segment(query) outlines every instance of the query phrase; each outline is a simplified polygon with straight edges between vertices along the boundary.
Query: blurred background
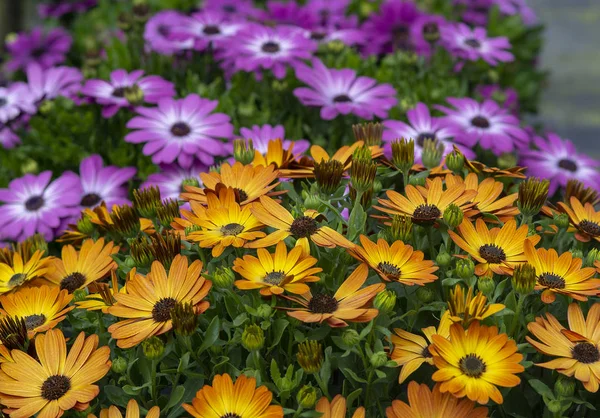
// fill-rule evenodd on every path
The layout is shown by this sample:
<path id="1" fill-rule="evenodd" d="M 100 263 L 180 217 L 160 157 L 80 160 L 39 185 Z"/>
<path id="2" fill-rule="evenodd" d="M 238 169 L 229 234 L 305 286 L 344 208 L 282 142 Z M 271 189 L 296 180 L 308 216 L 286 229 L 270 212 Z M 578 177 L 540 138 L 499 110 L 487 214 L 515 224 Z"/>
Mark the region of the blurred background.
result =
<path id="1" fill-rule="evenodd" d="M 550 71 L 549 84 L 540 105 L 540 114 L 535 120 L 542 122 L 547 129 L 558 133 L 561 137 L 570 139 L 576 143 L 579 149 L 596 158 L 600 158 L 600 46 L 600 0 L 528 0 L 529 4 L 535 9 L 540 19 L 546 26 L 546 40 L 541 66 Z M 31 25 L 36 18 L 36 11 L 32 1 L 24 0 L 0 0 L 0 39 L 4 39 L 6 34 Z"/>

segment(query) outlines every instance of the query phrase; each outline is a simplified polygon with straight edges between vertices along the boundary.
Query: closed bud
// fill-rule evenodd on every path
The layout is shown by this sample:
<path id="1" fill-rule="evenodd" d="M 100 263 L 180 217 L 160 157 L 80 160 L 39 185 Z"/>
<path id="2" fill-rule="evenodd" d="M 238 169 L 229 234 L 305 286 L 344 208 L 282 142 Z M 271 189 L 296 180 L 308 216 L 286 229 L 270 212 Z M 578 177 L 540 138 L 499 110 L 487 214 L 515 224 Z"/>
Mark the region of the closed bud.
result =
<path id="1" fill-rule="evenodd" d="M 23 174 L 33 173 L 37 173 L 39 171 L 39 167 L 38 163 L 34 160 L 30 158 L 28 158 L 22 163 L 20 167 Z"/>
<path id="2" fill-rule="evenodd" d="M 352 347 L 358 343 L 361 339 L 359 334 L 356 330 L 352 329 L 346 328 L 342 334 L 342 340 L 344 344 L 350 347 Z"/>
<path id="3" fill-rule="evenodd" d="M 318 397 L 318 390 L 310 385 L 305 385 L 298 392 L 296 398 L 299 405 L 304 409 L 312 409 L 315 405 L 317 401 Z"/>
<path id="4" fill-rule="evenodd" d="M 495 288 L 495 283 L 493 279 L 493 276 L 483 276 L 479 277 L 477 282 L 477 286 L 480 291 L 486 295 L 491 295 L 493 292 Z"/>
<path id="5" fill-rule="evenodd" d="M 350 171 L 350 175 L 353 189 L 364 193 L 368 191 L 372 191 L 373 186 L 377 172 L 377 164 L 371 160 L 365 161 L 361 160 L 357 160 L 352 163 Z"/>
<path id="6" fill-rule="evenodd" d="M 432 302 L 435 298 L 435 291 L 429 287 L 424 286 L 420 286 L 416 291 L 416 296 L 418 300 L 424 304 L 426 304 Z"/>
<path id="7" fill-rule="evenodd" d="M 322 203 L 321 202 L 318 196 L 317 196 L 313 194 L 308 194 L 304 200 L 304 205 L 306 209 L 318 210 Z"/>
<path id="8" fill-rule="evenodd" d="M 503 169 L 507 169 L 515 167 L 518 161 L 517 162 L 517 157 L 515 153 L 504 153 L 499 157 L 497 162 L 498 166 L 498 168 Z"/>
<path id="9" fill-rule="evenodd" d="M 422 158 L 422 162 L 425 167 L 429 169 L 439 166 L 443 155 L 444 147 L 438 140 L 434 139 L 425 139 L 423 143 Z"/>
<path id="10" fill-rule="evenodd" d="M 145 357 L 151 360 L 156 360 L 160 358 L 163 354 L 165 350 L 165 346 L 161 338 L 153 336 L 148 339 L 142 342 L 142 349 Z"/>
<path id="11" fill-rule="evenodd" d="M 439 253 L 436 258 L 436 264 L 441 267 L 445 267 L 449 266 L 452 260 L 452 256 L 447 252 L 444 250 Z"/>
<path id="12" fill-rule="evenodd" d="M 426 182 L 426 178 L 421 176 L 411 176 L 409 179 L 409 184 L 416 187 L 417 186 L 425 186 Z"/>
<path id="13" fill-rule="evenodd" d="M 594 267 L 595 263 L 600 260 L 600 251 L 596 248 L 592 248 L 594 249 L 590 250 L 585 258 L 585 267 Z"/>
<path id="14" fill-rule="evenodd" d="M 563 229 L 563 230 L 568 228 L 570 223 L 568 215 L 564 213 L 559 213 L 561 214 L 555 214 L 553 219 L 555 224 L 559 229 Z"/>
<path id="15" fill-rule="evenodd" d="M 145 23 L 148 19 L 150 15 L 150 7 L 147 0 L 133 0 L 133 5 L 132 10 L 133 16 L 135 21 L 139 23 Z"/>
<path id="16" fill-rule="evenodd" d="M 132 206 L 123 205 L 115 208 L 110 214 L 112 225 L 109 227 L 125 238 L 132 238 L 137 236 L 140 230 L 140 221 L 137 213 Z"/>
<path id="17" fill-rule="evenodd" d="M 392 154 L 392 161 L 395 167 L 407 176 L 407 174 L 414 164 L 415 157 L 414 148 L 414 142 L 412 139 L 408 140 L 404 139 L 400 139 L 396 140 L 393 140 L 391 144 Z"/>
<path id="18" fill-rule="evenodd" d="M 585 184 L 580 181 L 573 179 L 568 180 L 565 190 L 565 202 L 570 202 L 571 197 L 574 197 L 578 199 L 582 205 L 589 203 L 595 206 L 599 203 L 599 197 L 598 193 L 594 188 L 590 187 L 586 187 Z"/>
<path id="19" fill-rule="evenodd" d="M 130 30 L 133 23 L 133 16 L 130 14 L 126 12 L 121 12 L 117 18 L 117 26 L 122 30 L 126 32 Z"/>
<path id="20" fill-rule="evenodd" d="M 573 396 L 576 388 L 576 381 L 572 378 L 561 374 L 555 382 L 554 389 L 555 394 L 559 397 L 567 398 Z"/>
<path id="21" fill-rule="evenodd" d="M 342 41 L 338 39 L 333 39 L 335 40 L 328 41 L 326 46 L 328 50 L 334 53 L 339 53 L 344 50 L 346 46 Z"/>
<path id="22" fill-rule="evenodd" d="M 216 271 L 212 274 L 212 281 L 215 287 L 222 289 L 231 289 L 235 280 L 235 275 L 231 268 L 227 267 L 217 267 Z"/>
<path id="23" fill-rule="evenodd" d="M 520 183 L 518 193 L 517 205 L 522 214 L 527 217 L 532 217 L 538 214 L 542 207 L 545 203 L 548 196 L 549 184 L 549 180 L 542 180 L 532 177 Z"/>
<path id="24" fill-rule="evenodd" d="M 0 320 L 0 342 L 9 350 L 13 350 L 17 349 L 26 352 L 29 345 L 29 340 L 27 327 L 24 318 L 16 317 L 5 315 Z"/>
<path id="25" fill-rule="evenodd" d="M 181 184 L 181 189 L 184 190 L 185 190 L 185 186 L 199 187 L 200 185 L 199 179 L 197 178 L 187 178 L 183 180 Z"/>
<path id="26" fill-rule="evenodd" d="M 273 311 L 272 307 L 270 305 L 266 304 L 261 304 L 257 309 L 257 316 L 261 318 L 266 319 L 270 318 Z"/>
<path id="27" fill-rule="evenodd" d="M 356 141 L 362 141 L 367 146 L 378 146 L 382 143 L 383 129 L 383 125 L 380 123 L 375 123 L 369 122 L 358 125 L 353 125 L 352 127 L 353 131 Z"/>
<path id="28" fill-rule="evenodd" d="M 570 251 L 573 257 L 573 258 L 577 258 L 582 259 L 583 257 L 583 251 L 579 249 L 573 249 Z"/>
<path id="29" fill-rule="evenodd" d="M 397 296 L 395 291 L 391 290 L 385 290 L 379 293 L 378 293 L 373 302 L 373 306 L 381 312 L 384 313 L 388 313 L 393 312 L 395 307 Z"/>
<path id="30" fill-rule="evenodd" d="M 551 400 L 547 399 L 546 401 L 547 401 L 546 405 L 548 409 L 552 414 L 556 414 L 561 412 L 563 408 L 562 402 L 559 400 L 555 399 Z"/>
<path id="31" fill-rule="evenodd" d="M 452 171 L 457 174 L 461 174 L 464 167 L 465 159 L 464 155 L 461 152 L 454 151 L 446 156 L 446 166 Z"/>
<path id="32" fill-rule="evenodd" d="M 21 245 L 24 250 L 23 259 L 24 263 L 28 261 L 30 256 L 31 256 L 38 250 L 42 252 L 42 254 L 48 254 L 48 244 L 42 235 L 37 233 L 32 236 L 26 239 Z M 25 248 L 29 248 L 29 251 L 25 250 Z"/>
<path id="33" fill-rule="evenodd" d="M 274 91 L 284 92 L 284 91 L 288 90 L 289 87 L 287 81 L 283 80 L 279 80 L 275 79 L 272 83 L 272 87 Z"/>
<path id="34" fill-rule="evenodd" d="M 166 227 L 170 226 L 174 219 L 175 218 L 180 216 L 179 208 L 180 208 L 178 201 L 173 199 L 168 199 L 163 202 L 163 205 L 157 208 L 156 216 L 161 224 Z"/>
<path id="35" fill-rule="evenodd" d="M 314 163 L 314 173 L 316 182 L 321 192 L 328 195 L 332 194 L 339 188 L 344 172 L 344 166 L 340 161 L 331 159 L 327 161 L 323 160 Z"/>
<path id="36" fill-rule="evenodd" d="M 45 115 L 47 115 L 51 113 L 55 107 L 55 105 L 54 101 L 50 100 L 45 100 L 40 104 L 39 109 L 40 114 Z"/>
<path id="37" fill-rule="evenodd" d="M 388 360 L 388 357 L 386 353 L 382 351 L 374 353 L 369 360 L 371 365 L 376 368 L 378 368 L 386 364 Z"/>
<path id="38" fill-rule="evenodd" d="M 257 325 L 253 324 L 245 327 L 245 328 L 242 334 L 242 344 L 245 349 L 249 351 L 256 351 L 261 349 L 264 345 L 265 340 L 264 333 L 261 327 Z"/>
<path id="39" fill-rule="evenodd" d="M 144 268 L 149 266 L 154 260 L 150 247 L 150 243 L 146 237 L 139 237 L 134 239 L 129 242 L 130 246 L 130 258 L 133 262 L 133 266 L 140 268 Z"/>
<path id="40" fill-rule="evenodd" d="M 237 139 L 233 141 L 234 152 L 234 156 L 235 160 L 245 165 L 251 164 L 253 162 L 255 155 L 255 150 L 253 146 L 253 141 L 250 139 L 247 140 L 243 139 Z"/>
<path id="41" fill-rule="evenodd" d="M 383 185 L 380 180 L 376 178 L 374 181 L 372 189 L 374 194 L 377 195 L 380 193 L 383 188 Z"/>
<path id="42" fill-rule="evenodd" d="M 464 280 L 472 278 L 475 270 L 475 266 L 472 260 L 468 259 L 459 259 L 456 263 L 455 274 L 460 278 Z"/>
<path id="43" fill-rule="evenodd" d="M 369 147 L 365 145 L 364 145 L 355 149 L 352 156 L 352 161 L 353 163 L 357 161 L 366 162 L 371 162 L 372 160 L 372 153 Z"/>
<path id="44" fill-rule="evenodd" d="M 125 373 L 127 371 L 128 363 L 126 359 L 122 357 L 117 357 L 117 358 L 113 360 L 112 364 L 111 369 L 114 373 L 121 374 Z"/>
<path id="45" fill-rule="evenodd" d="M 464 218 L 464 214 L 461 208 L 455 204 L 450 204 L 444 212 L 443 217 L 444 220 L 448 226 L 448 227 L 452 229 L 458 227 L 462 222 Z"/>
<path id="46" fill-rule="evenodd" d="M 424 25 L 422 30 L 423 34 L 423 38 L 428 42 L 432 44 L 437 42 L 440 38 L 441 36 L 440 29 L 438 24 L 434 22 L 429 22 Z"/>
<path id="47" fill-rule="evenodd" d="M 528 313 L 525 317 L 526 323 L 529 323 L 534 322 L 536 317 L 535 314 L 531 313 Z"/>
<path id="48" fill-rule="evenodd" d="M 395 241 L 399 240 L 405 243 L 409 243 L 412 239 L 413 231 L 413 223 L 411 217 L 407 216 L 397 215 L 393 215 L 391 224 L 389 232 L 391 240 Z"/>
<path id="49" fill-rule="evenodd" d="M 195 311 L 193 305 L 189 303 L 177 303 L 170 312 L 172 322 L 175 332 L 183 336 L 189 336 L 195 333 L 198 325 L 198 316 Z"/>
<path id="50" fill-rule="evenodd" d="M 534 266 L 528 263 L 524 263 L 516 266 L 513 273 L 512 280 L 512 286 L 516 292 L 522 295 L 527 295 L 533 292 L 536 282 L 536 271 Z"/>
<path id="51" fill-rule="evenodd" d="M 316 341 L 312 340 L 306 340 L 298 345 L 297 361 L 306 374 L 311 374 L 318 373 L 322 366 L 324 360 L 323 349 L 322 345 Z"/>
<path id="52" fill-rule="evenodd" d="M 84 289 L 75 289 L 77 290 L 73 291 L 73 301 L 76 302 L 81 302 L 85 300 L 87 298 L 88 294 L 86 290 Z"/>
<path id="53" fill-rule="evenodd" d="M 89 236 L 94 232 L 95 228 L 94 224 L 91 221 L 89 216 L 85 214 L 83 214 L 81 218 L 77 221 L 77 230 L 82 233 Z"/>

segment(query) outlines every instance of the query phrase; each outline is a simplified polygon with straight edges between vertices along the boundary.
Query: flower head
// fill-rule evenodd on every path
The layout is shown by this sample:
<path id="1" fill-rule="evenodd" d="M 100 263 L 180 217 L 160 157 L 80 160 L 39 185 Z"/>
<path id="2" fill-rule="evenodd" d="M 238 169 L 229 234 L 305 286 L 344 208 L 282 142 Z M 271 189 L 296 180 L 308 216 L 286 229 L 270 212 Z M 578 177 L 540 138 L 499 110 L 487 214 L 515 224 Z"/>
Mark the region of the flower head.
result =
<path id="1" fill-rule="evenodd" d="M 183 168 L 176 164 L 160 165 L 160 171 L 149 175 L 144 183 L 140 187 L 140 189 L 145 189 L 152 186 L 158 187 L 162 199 L 171 199 L 178 200 L 186 185 L 199 186 L 201 182 L 199 174 L 204 172 L 208 172 L 208 167 L 198 161 L 194 161 L 191 166 L 187 168 Z M 181 207 L 189 210 L 189 202 Z"/>
<path id="2" fill-rule="evenodd" d="M 26 260 L 17 252 L 13 253 L 9 263 L 0 262 L 0 294 L 8 292 L 17 287 L 27 282 L 36 278 L 41 277 L 50 272 L 52 268 L 50 264 L 51 258 L 42 258 L 44 252 L 37 250 L 30 258 Z"/>
<path id="3" fill-rule="evenodd" d="M 66 0 L 58 1 L 52 0 L 38 4 L 38 14 L 43 18 L 59 18 L 67 14 L 74 13 L 82 13 L 97 5 L 97 0 Z"/>
<path id="4" fill-rule="evenodd" d="M 437 15 L 429 15 L 423 14 L 412 23 L 410 27 L 410 34 L 412 46 L 417 54 L 428 57 L 433 53 L 435 47 L 439 42 L 443 32 L 449 24 L 447 20 L 443 16 Z"/>
<path id="5" fill-rule="evenodd" d="M 27 113 L 33 114 L 37 110 L 34 104 L 35 100 L 35 97 L 25 83 L 20 82 L 16 82 L 4 87 L 0 86 L 0 123 L 5 124 L 16 119 L 20 114 Z"/>
<path id="6" fill-rule="evenodd" d="M 171 55 L 192 48 L 195 41 L 191 38 L 177 39 L 173 35 L 174 30 L 180 27 L 186 21 L 187 17 L 179 12 L 172 10 L 164 10 L 157 13 L 148 20 L 145 26 L 143 37 L 149 50 L 166 55 Z"/>
<path id="7" fill-rule="evenodd" d="M 310 142 L 304 139 L 294 140 L 285 139 L 285 128 L 281 125 L 272 126 L 267 124 L 265 125 L 254 125 L 250 128 L 240 127 L 240 136 L 247 140 L 252 140 L 252 144 L 255 150 L 262 154 L 267 154 L 269 142 L 273 140 L 280 139 L 283 141 L 283 147 L 288 150 L 293 144 L 294 151 L 297 153 L 304 153 L 310 147 Z"/>
<path id="8" fill-rule="evenodd" d="M 569 232 L 575 232 L 575 236 L 579 241 L 588 242 L 593 239 L 600 242 L 600 212 L 596 211 L 592 203 L 586 202 L 584 206 L 576 197 L 572 196 L 569 201 L 570 202 L 570 206 L 562 202 L 558 203 L 560 209 L 568 215 L 570 224 Z"/>
<path id="9" fill-rule="evenodd" d="M 193 39 L 193 49 L 197 51 L 203 51 L 210 47 L 214 48 L 218 48 L 222 41 L 235 36 L 245 25 L 245 20 L 241 19 L 237 16 L 233 16 L 221 11 L 211 10 L 203 10 L 203 11 L 191 14 L 191 16 L 181 21 L 181 24 L 173 28 L 172 39 Z"/>
<path id="10" fill-rule="evenodd" d="M 317 403 L 315 407 L 315 411 L 322 413 L 322 417 L 339 418 L 346 418 L 347 410 L 347 404 L 346 399 L 341 395 L 336 395 L 330 402 L 327 397 L 322 397 Z M 358 407 L 352 415 L 352 418 L 365 418 L 365 407 Z"/>
<path id="11" fill-rule="evenodd" d="M 16 71 L 20 69 L 25 69 L 30 63 L 38 63 L 41 67 L 45 69 L 61 63 L 65 60 L 65 57 L 71 46 L 72 42 L 71 36 L 62 28 L 54 28 L 46 33 L 40 28 L 35 28 L 29 33 L 22 32 L 12 41 L 7 44 L 6 47 L 10 57 L 9 61 L 5 64 L 8 71 Z"/>
<path id="12" fill-rule="evenodd" d="M 37 63 L 32 63 L 27 66 L 26 73 L 29 90 L 35 101 L 50 100 L 60 96 L 71 98 L 75 97 L 80 90 L 83 76 L 79 69 L 72 67 L 61 66 L 45 69 Z"/>
<path id="13" fill-rule="evenodd" d="M 455 285 L 450 292 L 450 296 L 448 302 L 449 319 L 455 323 L 461 323 L 466 328 L 474 321 L 481 321 L 499 312 L 506 307 L 502 304 L 488 304 L 486 296 L 481 291 L 474 296 L 471 286 L 465 295 L 462 285 Z"/>
<path id="14" fill-rule="evenodd" d="M 441 34 L 441 42 L 449 51 L 459 58 L 470 61 L 475 61 L 482 59 L 492 66 L 495 66 L 502 62 L 513 62 L 514 56 L 510 51 L 511 45 L 507 37 L 498 37 L 492 38 L 488 37 L 485 27 L 478 27 L 472 28 L 463 23 L 458 23 L 454 25 L 446 27 Z"/>

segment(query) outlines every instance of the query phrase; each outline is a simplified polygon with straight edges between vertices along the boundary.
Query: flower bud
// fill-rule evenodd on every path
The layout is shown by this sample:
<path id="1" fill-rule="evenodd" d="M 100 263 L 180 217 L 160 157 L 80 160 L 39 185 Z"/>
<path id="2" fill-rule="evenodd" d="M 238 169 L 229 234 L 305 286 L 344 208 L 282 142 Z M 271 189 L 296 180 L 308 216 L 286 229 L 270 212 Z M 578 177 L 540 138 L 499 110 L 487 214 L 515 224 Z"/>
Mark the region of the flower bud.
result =
<path id="1" fill-rule="evenodd" d="M 563 397 L 567 398 L 573 396 L 576 388 L 576 381 L 572 378 L 565 376 L 561 374 L 555 382 L 554 389 L 555 394 L 559 397 Z"/>
<path id="2" fill-rule="evenodd" d="M 47 115 L 51 113 L 55 107 L 55 104 L 53 100 L 45 100 L 40 104 L 39 109 L 40 114 L 45 115 Z"/>
<path id="3" fill-rule="evenodd" d="M 84 289 L 75 289 L 77 290 L 73 291 L 73 301 L 76 302 L 81 302 L 85 300 L 87 298 L 88 294 L 86 290 Z"/>
<path id="4" fill-rule="evenodd" d="M 590 187 L 586 187 L 585 184 L 580 181 L 574 179 L 568 180 L 565 190 L 565 194 L 564 201 L 569 203 L 572 196 L 578 199 L 582 205 L 589 203 L 595 206 L 599 201 L 599 194 L 594 188 Z"/>
<path id="5" fill-rule="evenodd" d="M 422 162 L 425 167 L 429 169 L 439 166 L 443 155 L 444 147 L 440 142 L 435 139 L 425 139 L 423 145 L 422 158 Z"/>
<path id="6" fill-rule="evenodd" d="M 250 139 L 247 140 L 243 139 L 236 139 L 233 141 L 234 153 L 234 157 L 236 161 L 242 163 L 243 165 L 247 165 L 252 163 L 254 159 L 255 155 L 255 150 L 253 146 L 253 141 Z"/>
<path id="7" fill-rule="evenodd" d="M 313 374 L 319 372 L 322 366 L 323 360 L 324 362 L 323 348 L 321 344 L 314 340 L 306 340 L 298 345 L 297 361 L 306 374 Z"/>
<path id="8" fill-rule="evenodd" d="M 548 400 L 546 404 L 547 407 L 549 411 L 553 414 L 555 414 L 561 412 L 563 407 L 561 401 L 556 399 L 552 399 L 554 400 Z"/>
<path id="9" fill-rule="evenodd" d="M 578 258 L 582 259 L 583 258 L 583 254 L 582 250 L 578 249 L 573 249 L 569 252 L 571 252 L 573 258 Z"/>
<path id="10" fill-rule="evenodd" d="M 561 214 L 555 214 L 553 218 L 554 222 L 555 225 L 560 229 L 567 229 L 569 226 L 569 219 L 568 215 L 564 213 L 559 213 Z"/>
<path id="11" fill-rule="evenodd" d="M 140 230 L 140 222 L 139 217 L 136 211 L 133 207 L 126 205 L 122 205 L 117 207 L 109 214 L 112 222 L 109 229 L 113 230 L 125 238 L 132 238 L 137 236 Z"/>
<path id="12" fill-rule="evenodd" d="M 488 295 L 492 294 L 495 288 L 495 283 L 492 276 L 482 276 L 480 277 L 479 277 L 477 282 L 477 286 L 480 291 L 486 295 Z"/>
<path id="13" fill-rule="evenodd" d="M 169 227 L 175 218 L 180 216 L 179 208 L 180 208 L 178 200 L 173 199 L 166 199 L 161 206 L 157 208 L 156 216 L 161 224 L 166 227 Z"/>
<path id="14" fill-rule="evenodd" d="M 383 188 L 383 185 L 380 180 L 376 178 L 373 183 L 373 187 L 372 189 L 374 194 L 376 195 L 380 193 Z"/>
<path id="15" fill-rule="evenodd" d="M 352 188 L 363 193 L 372 189 L 375 179 L 377 171 L 377 164 L 373 161 L 353 160 L 352 167 L 351 165 L 350 173 Z"/>
<path id="16" fill-rule="evenodd" d="M 216 271 L 212 274 L 212 281 L 215 287 L 222 289 L 229 289 L 232 287 L 235 280 L 235 275 L 231 268 L 227 267 L 217 267 Z"/>
<path id="17" fill-rule="evenodd" d="M 409 179 L 409 184 L 416 187 L 417 186 L 425 186 L 426 182 L 426 178 L 425 178 L 421 176 L 411 176 Z"/>
<path id="18" fill-rule="evenodd" d="M 88 215 L 83 214 L 81 218 L 77 221 L 77 230 L 82 233 L 89 236 L 93 233 L 95 228 Z"/>
<path id="19" fill-rule="evenodd" d="M 414 142 L 412 139 L 408 140 L 404 139 L 397 140 L 393 140 L 391 144 L 392 154 L 392 161 L 395 167 L 396 167 L 403 173 L 407 174 L 414 164 L 415 155 L 414 150 Z"/>
<path id="20" fill-rule="evenodd" d="M 454 204 L 450 204 L 446 209 L 443 214 L 443 218 L 449 228 L 453 229 L 459 226 L 462 222 L 464 218 L 464 214 L 460 207 Z"/>
<path id="21" fill-rule="evenodd" d="M 460 278 L 464 280 L 472 278 L 474 274 L 475 269 L 475 265 L 471 259 L 459 259 L 456 263 L 455 274 Z"/>
<path id="22" fill-rule="evenodd" d="M 344 172 L 344 166 L 340 161 L 331 159 L 327 161 L 323 160 L 314 163 L 314 173 L 316 182 L 321 192 L 328 195 L 332 194 L 339 188 Z"/>
<path id="23" fill-rule="evenodd" d="M 270 318 L 271 314 L 272 314 L 273 310 L 271 306 L 267 304 L 261 304 L 257 309 L 257 316 L 261 318 L 266 319 Z"/>
<path id="24" fill-rule="evenodd" d="M 536 317 L 535 314 L 531 313 L 528 313 L 525 317 L 526 323 L 530 323 L 535 321 Z"/>
<path id="25" fill-rule="evenodd" d="M 361 339 L 359 334 L 356 330 L 347 328 L 348 329 L 345 329 L 341 336 L 342 340 L 347 346 L 351 347 L 357 344 L 360 340 Z"/>
<path id="26" fill-rule="evenodd" d="M 318 210 L 320 207 L 322 203 L 319 199 L 319 197 L 313 194 L 308 194 L 305 199 L 304 201 L 304 205 L 306 209 Z"/>
<path id="27" fill-rule="evenodd" d="M 514 290 L 518 293 L 522 295 L 527 295 L 533 292 L 536 282 L 536 271 L 534 266 L 528 263 L 524 263 L 526 264 L 517 265 L 514 270 L 512 278 L 512 285 Z"/>
<path id="28" fill-rule="evenodd" d="M 429 303 L 433 301 L 435 297 L 435 291 L 429 287 L 423 286 L 419 287 L 416 291 L 416 296 L 419 301 L 425 304 Z"/>
<path id="29" fill-rule="evenodd" d="M 386 353 L 382 351 L 374 353 L 369 360 L 371 365 L 376 368 L 378 368 L 386 364 L 388 360 L 388 357 Z"/>
<path id="30" fill-rule="evenodd" d="M 503 153 L 498 159 L 497 163 L 499 168 L 503 169 L 507 169 L 515 167 L 518 161 L 515 153 Z"/>
<path id="31" fill-rule="evenodd" d="M 261 349 L 264 345 L 265 340 L 264 333 L 261 327 L 257 325 L 253 324 L 245 327 L 245 328 L 242 334 L 242 344 L 245 349 L 249 351 L 256 351 Z"/>
<path id="32" fill-rule="evenodd" d="M 38 163 L 34 160 L 30 158 L 27 158 L 21 165 L 21 170 L 22 174 L 35 173 L 39 172 L 39 167 Z"/>
<path id="33" fill-rule="evenodd" d="M 596 248 L 592 248 L 588 253 L 585 258 L 585 267 L 594 267 L 595 262 L 600 260 L 600 251 Z"/>
<path id="34" fill-rule="evenodd" d="M 199 187 L 200 185 L 199 179 L 197 178 L 187 178 L 183 180 L 181 184 L 181 189 L 184 190 L 185 190 L 185 186 Z"/>
<path id="35" fill-rule="evenodd" d="M 370 122 L 352 126 L 353 131 L 356 141 L 362 141 L 367 146 L 378 146 L 382 143 L 383 129 L 383 125 L 380 123 L 375 123 Z"/>
<path id="36" fill-rule="evenodd" d="M 299 405 L 304 409 L 312 409 L 316 403 L 318 396 L 318 390 L 310 385 L 304 385 L 299 391 L 296 398 Z"/>
<path id="37" fill-rule="evenodd" d="M 385 290 L 379 293 L 378 293 L 373 302 L 373 306 L 381 312 L 384 313 L 388 313 L 393 312 L 396 303 L 397 295 L 395 291 L 391 290 Z"/>
<path id="38" fill-rule="evenodd" d="M 522 214 L 527 217 L 531 217 L 537 215 L 545 203 L 548 196 L 549 184 L 549 180 L 542 180 L 532 177 L 520 183 L 519 187 L 517 205 Z"/>
<path id="39" fill-rule="evenodd" d="M 143 352 L 146 357 L 151 360 L 156 360 L 160 358 L 163 354 L 165 350 L 165 346 L 161 338 L 153 336 L 148 339 L 142 342 L 142 346 Z"/>
<path id="40" fill-rule="evenodd" d="M 449 266 L 452 260 L 452 256 L 446 251 L 444 250 L 439 253 L 436 258 L 436 264 L 441 267 L 445 267 Z"/>
<path id="41" fill-rule="evenodd" d="M 398 240 L 408 244 L 412 239 L 413 227 L 413 223 L 411 217 L 407 216 L 395 215 L 392 218 L 391 226 L 389 232 L 391 241 L 396 241 Z"/>
<path id="42" fill-rule="evenodd" d="M 140 105 L 144 103 L 144 93 L 138 85 L 136 83 L 132 86 L 124 88 L 124 96 L 130 105 L 135 106 Z"/>
<path id="43" fill-rule="evenodd" d="M 145 23 L 148 19 L 150 15 L 150 7 L 148 4 L 147 0 L 133 0 L 133 4 L 132 11 L 134 20 L 139 23 Z"/>
<path id="44" fill-rule="evenodd" d="M 193 305 L 190 303 L 177 303 L 170 312 L 173 328 L 177 334 L 184 336 L 189 336 L 195 333 L 198 325 L 198 316 L 195 311 Z"/>
<path id="45" fill-rule="evenodd" d="M 452 171 L 457 174 L 461 174 L 464 167 L 465 159 L 464 155 L 459 152 L 454 151 L 446 156 L 446 166 Z"/>
<path id="46" fill-rule="evenodd" d="M 111 369 L 114 373 L 121 374 L 126 372 L 128 365 L 128 363 L 126 359 L 122 357 L 117 357 L 117 358 L 113 360 L 112 364 Z"/>

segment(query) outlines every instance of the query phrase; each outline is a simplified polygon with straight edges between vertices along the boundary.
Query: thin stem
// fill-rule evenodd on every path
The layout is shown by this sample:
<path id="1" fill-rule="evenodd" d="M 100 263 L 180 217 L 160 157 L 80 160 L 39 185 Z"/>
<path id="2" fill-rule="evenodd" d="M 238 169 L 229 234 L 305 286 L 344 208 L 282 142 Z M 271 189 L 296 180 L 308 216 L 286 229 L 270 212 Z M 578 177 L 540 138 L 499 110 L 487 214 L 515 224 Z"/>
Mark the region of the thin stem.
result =
<path id="1" fill-rule="evenodd" d="M 156 373 L 157 365 L 157 361 L 152 359 L 151 364 L 151 395 L 155 406 L 158 405 L 158 400 L 157 381 L 157 371 Z"/>
<path id="2" fill-rule="evenodd" d="M 514 315 L 511 323 L 510 334 L 513 338 L 517 338 L 515 334 L 519 329 L 518 325 L 520 324 L 519 318 L 521 314 L 524 303 L 525 300 L 527 295 L 520 295 L 519 299 L 517 303 L 516 311 Z"/>

